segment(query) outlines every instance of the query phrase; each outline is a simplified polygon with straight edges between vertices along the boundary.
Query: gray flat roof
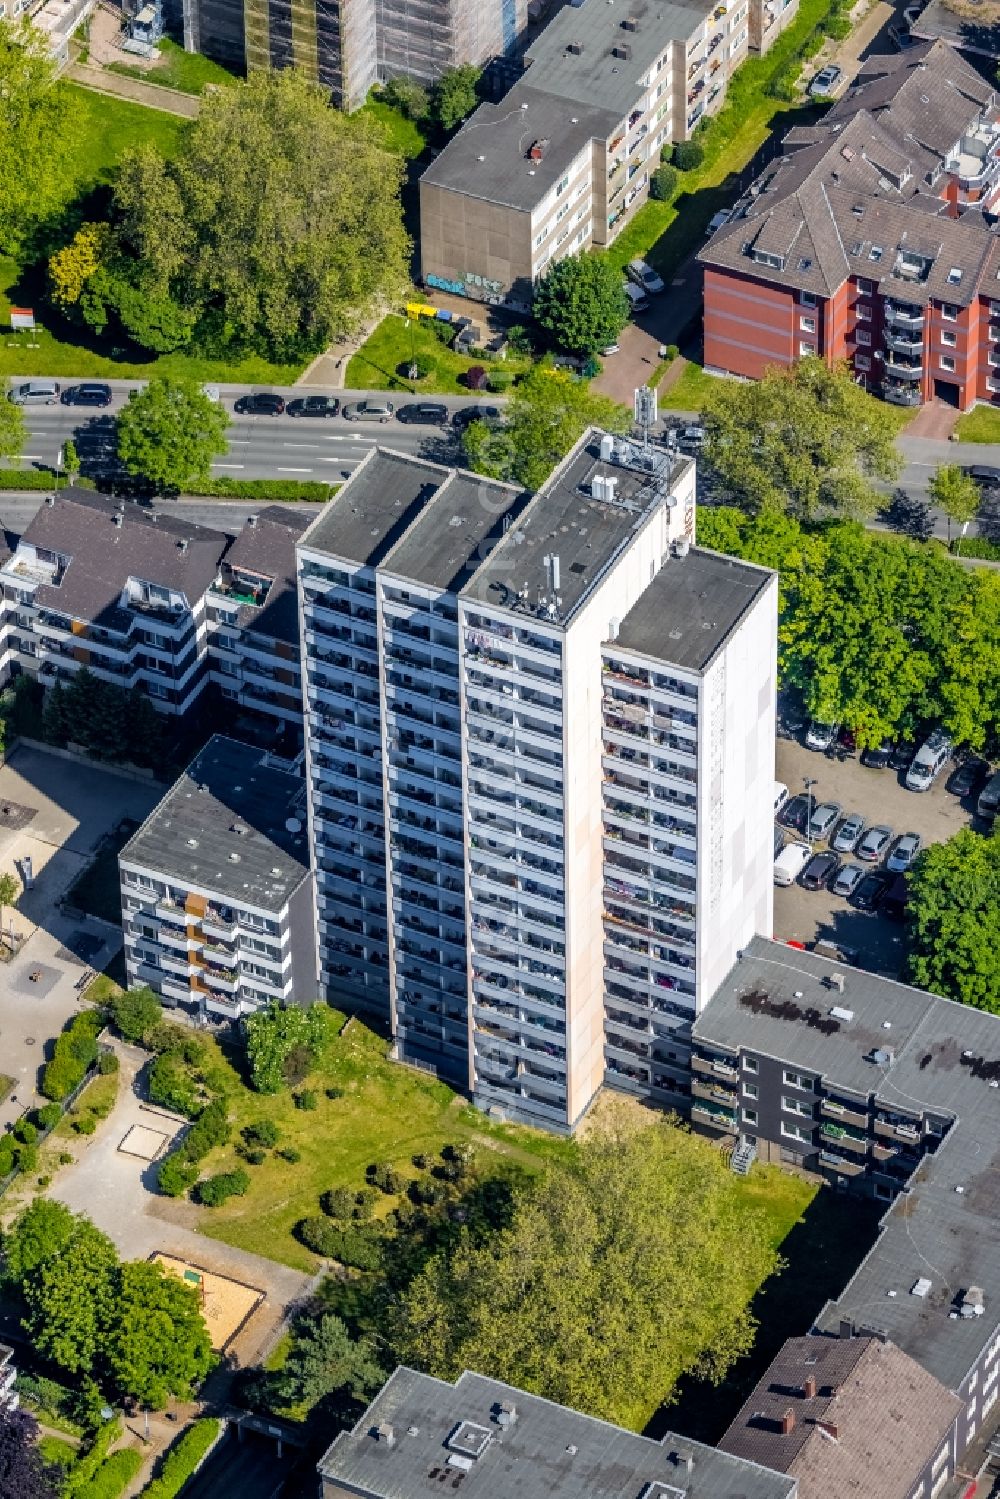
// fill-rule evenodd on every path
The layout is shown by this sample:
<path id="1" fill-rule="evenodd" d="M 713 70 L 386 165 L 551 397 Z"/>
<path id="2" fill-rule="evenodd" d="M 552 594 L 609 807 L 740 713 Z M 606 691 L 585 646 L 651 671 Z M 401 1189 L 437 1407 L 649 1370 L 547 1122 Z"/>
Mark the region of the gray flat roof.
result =
<path id="1" fill-rule="evenodd" d="M 658 574 L 621 623 L 616 643 L 622 648 L 692 671 L 704 670 L 758 598 L 776 581 L 776 573 L 705 549 L 692 548 L 683 556 L 667 556 Z"/>
<path id="2" fill-rule="evenodd" d="M 305 813 L 305 781 L 300 777 L 268 766 L 265 752 L 217 734 L 209 741 L 123 849 L 119 859 L 184 885 L 206 889 L 229 903 L 245 904 L 278 914 L 309 873 Z M 289 819 L 299 822 L 299 829 L 287 829 Z"/>
<path id="3" fill-rule="evenodd" d="M 621 115 L 585 102 L 570 110 L 564 99 L 542 87 L 541 75 L 538 89 L 522 81 L 498 104 L 486 103 L 480 106 L 423 174 L 421 182 L 529 212 L 552 189 L 590 139 L 607 140 Z M 529 151 L 534 142 L 544 142 L 540 161 L 529 159 Z"/>
<path id="4" fill-rule="evenodd" d="M 937 1149 L 927 1155 L 884 1219 L 881 1236 L 841 1296 L 824 1310 L 816 1325 L 832 1332 L 843 1318 L 882 1331 L 951 1390 L 956 1388 L 1000 1325 L 1000 1088 L 990 1085 L 1000 1080 L 1000 1018 L 826 958 L 755 937 L 693 1027 L 695 1038 L 706 1044 L 767 1055 L 822 1076 L 830 1087 L 870 1097 L 887 1111 L 954 1120 Z M 952 1317 L 963 1292 L 973 1285 L 985 1291 L 985 1316 Z M 853 1013 L 853 1019 L 824 1034 L 833 1004 Z M 933 1282 L 927 1297 L 912 1296 L 911 1287 L 924 1276 Z M 832 971 L 843 976 L 843 992 L 827 983 Z M 751 995 L 763 996 L 766 1002 L 746 1003 Z M 892 1054 L 877 1061 L 874 1051 Z"/>
<path id="5" fill-rule="evenodd" d="M 463 597 L 489 605 L 524 610 L 551 623 L 566 625 L 620 549 L 644 526 L 655 510 L 664 505 L 675 481 L 690 460 L 673 459 L 661 449 L 649 449 L 648 461 L 653 467 L 641 467 L 642 453 L 638 445 L 616 438 L 615 455 L 609 462 L 600 457 L 601 432 L 590 429 L 537 493 L 530 505 L 463 591 Z M 549 592 L 545 557 L 556 554 L 559 559 L 561 604 L 555 614 L 546 617 L 538 599 Z M 614 500 L 594 496 L 593 484 L 608 479 L 615 481 Z M 526 598 L 519 602 L 520 591 L 526 590 Z"/>
<path id="6" fill-rule="evenodd" d="M 381 447 L 372 448 L 336 496 L 325 505 L 321 513 L 300 539 L 300 545 L 347 562 L 371 566 L 380 564 L 448 476 L 450 469 Z"/>
<path id="7" fill-rule="evenodd" d="M 507 524 L 527 505 L 530 496 L 518 488 L 460 470 L 449 472 L 438 490 L 381 565 L 384 571 L 456 593 L 467 583 L 502 538 Z"/>
<path id="8" fill-rule="evenodd" d="M 958 50 L 994 58 L 1000 56 L 1000 30 L 996 23 L 996 10 L 994 5 L 984 6 L 984 14 L 980 17 L 958 14 L 941 0 L 931 0 L 911 29 L 915 36 L 928 40 L 939 39 L 950 44 Z"/>
<path id="9" fill-rule="evenodd" d="M 670 1433 L 660 1443 L 467 1370 L 453 1385 L 402 1366 L 395 1370 L 352 1431 L 341 1432 L 319 1463 L 320 1475 L 358 1494 L 385 1499 L 409 1499 L 430 1489 L 451 1494 L 459 1483 L 462 1499 L 637 1499 L 646 1484 L 658 1481 L 682 1491 L 686 1499 L 791 1499 L 796 1480 Z M 500 1402 L 512 1402 L 517 1417 L 507 1430 L 500 1429 L 496 1419 Z M 375 1439 L 374 1428 L 388 1422 L 395 1438 L 393 1444 Z M 675 1454 L 693 1458 L 690 1470 L 675 1460 Z M 461 1424 L 466 1422 L 466 1440 L 454 1444 Z M 443 1485 L 432 1480 L 441 1472 L 450 1480 Z M 449 1465 L 449 1454 L 456 1453 L 461 1465 Z M 465 1457 L 485 1444 L 478 1457 Z"/>
<path id="10" fill-rule="evenodd" d="M 620 118 L 628 113 L 644 90 L 639 82 L 662 51 L 672 42 L 686 41 L 712 12 L 715 0 L 695 0 L 689 5 L 670 0 L 624 0 L 619 4 L 609 4 L 602 0 L 588 0 L 584 5 L 563 7 L 527 49 L 528 77 L 550 94 L 614 112 Z M 624 45 L 631 50 L 628 59 L 613 56 L 612 49 Z M 636 30 L 625 29 L 626 18 L 636 21 Z M 578 53 L 569 51 L 570 45 L 582 48 Z"/>

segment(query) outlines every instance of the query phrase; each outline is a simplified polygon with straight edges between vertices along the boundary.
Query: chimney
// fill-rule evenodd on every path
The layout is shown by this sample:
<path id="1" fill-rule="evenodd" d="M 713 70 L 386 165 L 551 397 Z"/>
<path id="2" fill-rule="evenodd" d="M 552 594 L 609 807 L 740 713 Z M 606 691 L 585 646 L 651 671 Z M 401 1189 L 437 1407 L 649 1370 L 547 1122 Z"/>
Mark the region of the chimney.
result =
<path id="1" fill-rule="evenodd" d="M 582 55 L 584 49 L 582 43 L 578 42 L 570 42 L 567 46 L 567 52 L 575 56 L 579 56 Z"/>
<path id="2" fill-rule="evenodd" d="M 619 42 L 612 49 L 612 56 L 617 59 L 627 61 L 631 59 L 631 47 L 629 43 Z"/>
<path id="3" fill-rule="evenodd" d="M 633 32 L 637 32 L 639 28 L 638 18 L 633 15 L 628 15 L 621 23 L 621 28 L 626 31 Z"/>
<path id="4" fill-rule="evenodd" d="M 255 513 L 250 515 L 248 515 L 246 523 L 247 527 L 252 529 L 256 527 L 258 522 L 258 517 Z"/>
<path id="5" fill-rule="evenodd" d="M 189 543 L 187 538 L 182 538 L 178 540 L 177 545 L 178 550 L 183 554 L 187 552 L 188 550 Z"/>
<path id="6" fill-rule="evenodd" d="M 381 1421 L 372 1430 L 372 1435 L 377 1442 L 391 1448 L 395 1445 L 396 1438 L 393 1426 L 389 1422 Z"/>
<path id="7" fill-rule="evenodd" d="M 44 499 L 44 504 L 51 507 L 55 504 L 55 499 L 54 495 L 47 494 Z"/>
<path id="8" fill-rule="evenodd" d="M 780 1429 L 781 1435 L 786 1436 L 790 1434 L 793 1430 L 795 1425 L 795 1415 L 792 1409 L 788 1408 L 780 1419 Z"/>
<path id="9" fill-rule="evenodd" d="M 509 1430 L 514 1424 L 517 1418 L 517 1411 L 516 1404 L 511 1401 L 500 1401 L 497 1406 L 496 1421 L 502 1430 Z"/>
<path id="10" fill-rule="evenodd" d="M 816 1378 L 811 1374 L 806 1377 L 802 1389 L 803 1398 L 807 1400 L 811 1400 L 816 1397 L 817 1387 Z"/>
<path id="11" fill-rule="evenodd" d="M 815 1424 L 820 1431 L 833 1440 L 839 1440 L 839 1428 L 835 1423 L 824 1420 L 817 1420 Z"/>
<path id="12" fill-rule="evenodd" d="M 671 1454 L 671 1461 L 675 1467 L 690 1473 L 693 1469 L 694 1465 L 694 1457 L 688 1450 L 675 1449 Z"/>
<path id="13" fill-rule="evenodd" d="M 853 1321 L 846 1319 L 840 1319 L 839 1326 L 839 1335 L 840 1339 L 850 1339 L 853 1335 Z"/>

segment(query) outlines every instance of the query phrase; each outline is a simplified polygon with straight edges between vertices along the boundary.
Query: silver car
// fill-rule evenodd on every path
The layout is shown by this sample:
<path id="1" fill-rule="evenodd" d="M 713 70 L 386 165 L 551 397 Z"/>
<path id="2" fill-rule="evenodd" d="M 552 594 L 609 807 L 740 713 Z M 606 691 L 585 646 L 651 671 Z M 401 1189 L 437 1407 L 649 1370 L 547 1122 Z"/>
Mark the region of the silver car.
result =
<path id="1" fill-rule="evenodd" d="M 894 873 L 904 873 L 911 867 L 919 852 L 922 845 L 922 840 L 920 835 L 914 832 L 907 832 L 899 837 L 886 860 L 885 867 L 887 871 Z"/>
<path id="2" fill-rule="evenodd" d="M 391 419 L 394 413 L 394 405 L 389 401 L 363 400 L 359 402 L 343 405 L 342 414 L 344 418 L 350 421 L 377 421 L 385 424 Z"/>
<path id="3" fill-rule="evenodd" d="M 864 876 L 865 872 L 859 864 L 847 863 L 839 869 L 831 886 L 832 893 L 845 899 L 850 897 Z"/>
<path id="4" fill-rule="evenodd" d="M 836 852 L 847 853 L 853 852 L 865 829 L 865 820 L 860 814 L 852 813 L 845 817 L 831 842 L 831 846 Z"/>
<path id="5" fill-rule="evenodd" d="M 841 808 L 839 804 L 831 802 L 826 802 L 818 805 L 814 810 L 807 824 L 807 836 L 812 840 L 821 840 L 826 838 L 841 815 Z"/>

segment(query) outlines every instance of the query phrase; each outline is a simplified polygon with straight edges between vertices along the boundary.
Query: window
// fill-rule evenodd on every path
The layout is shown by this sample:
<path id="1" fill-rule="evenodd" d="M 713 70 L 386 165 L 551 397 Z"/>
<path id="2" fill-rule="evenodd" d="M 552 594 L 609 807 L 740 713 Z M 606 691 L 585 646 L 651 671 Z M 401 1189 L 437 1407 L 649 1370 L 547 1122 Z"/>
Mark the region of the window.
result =
<path id="1" fill-rule="evenodd" d="M 813 1088 L 813 1082 L 811 1078 L 791 1070 L 787 1069 L 783 1071 L 783 1082 L 787 1085 L 811 1092 Z"/>
<path id="2" fill-rule="evenodd" d="M 856 315 L 859 321 L 871 321 L 872 317 L 872 311 L 871 307 L 863 303 L 857 303 L 855 309 Z"/>
<path id="3" fill-rule="evenodd" d="M 957 321 L 959 309 L 953 304 L 943 303 L 941 306 L 941 315 L 944 320 L 949 321 Z"/>
<path id="4" fill-rule="evenodd" d="M 948 372 L 954 372 L 956 367 L 954 358 L 942 355 L 939 360 L 939 364 L 941 369 Z"/>
<path id="5" fill-rule="evenodd" d="M 742 1086 L 743 1097 L 755 1101 L 759 1098 L 759 1091 L 757 1085 L 744 1082 Z"/>
<path id="6" fill-rule="evenodd" d="M 806 307 L 815 307 L 817 304 L 817 298 L 815 294 L 805 291 L 800 291 L 798 295 L 800 304 Z"/>
<path id="7" fill-rule="evenodd" d="M 759 1069 L 757 1059 L 745 1055 L 742 1060 L 742 1064 L 744 1071 L 754 1074 L 758 1073 Z"/>
<path id="8" fill-rule="evenodd" d="M 799 322 L 800 330 L 807 333 L 815 333 L 816 329 L 816 319 L 811 316 L 801 316 Z"/>
<path id="9" fill-rule="evenodd" d="M 869 330 L 860 328 L 855 331 L 855 338 L 858 345 L 865 346 L 871 346 L 871 334 Z"/>
<path id="10" fill-rule="evenodd" d="M 786 1111 L 801 1116 L 812 1117 L 812 1106 L 804 1101 L 789 1097 L 783 1096 L 781 1102 L 782 1109 Z"/>
<path id="11" fill-rule="evenodd" d="M 961 268 L 955 267 L 951 267 L 948 274 L 947 280 L 949 284 L 958 284 L 962 281 L 963 272 Z"/>
<path id="12" fill-rule="evenodd" d="M 568 173 L 559 183 L 556 188 L 556 195 L 559 196 L 568 186 L 570 178 Z"/>
<path id="13" fill-rule="evenodd" d="M 799 353 L 800 357 L 806 357 L 816 354 L 816 345 L 803 340 L 799 345 Z"/>
<path id="14" fill-rule="evenodd" d="M 953 347 L 957 346 L 957 334 L 948 330 L 942 330 L 940 335 L 941 343 L 946 347 Z"/>
<path id="15" fill-rule="evenodd" d="M 857 288 L 859 293 L 863 295 L 871 295 L 875 289 L 874 282 L 860 277 L 857 280 Z"/>
<path id="16" fill-rule="evenodd" d="M 784 1120 L 781 1120 L 781 1136 L 807 1143 L 811 1143 L 811 1131 L 795 1124 L 791 1124 Z"/>
<path id="17" fill-rule="evenodd" d="M 857 370 L 865 372 L 870 371 L 871 365 L 871 359 L 866 355 L 859 354 L 855 356 L 854 365 Z"/>
<path id="18" fill-rule="evenodd" d="M 887 1201 L 891 1201 L 894 1197 L 894 1193 L 892 1188 L 882 1183 L 875 1183 L 873 1189 L 875 1197 L 880 1200 Z"/>
<path id="19" fill-rule="evenodd" d="M 758 1112 L 754 1110 L 743 1108 L 742 1113 L 743 1123 L 758 1126 Z"/>
<path id="20" fill-rule="evenodd" d="M 883 254 L 883 247 L 876 245 L 872 245 L 869 254 L 869 260 L 876 263 L 881 261 Z"/>

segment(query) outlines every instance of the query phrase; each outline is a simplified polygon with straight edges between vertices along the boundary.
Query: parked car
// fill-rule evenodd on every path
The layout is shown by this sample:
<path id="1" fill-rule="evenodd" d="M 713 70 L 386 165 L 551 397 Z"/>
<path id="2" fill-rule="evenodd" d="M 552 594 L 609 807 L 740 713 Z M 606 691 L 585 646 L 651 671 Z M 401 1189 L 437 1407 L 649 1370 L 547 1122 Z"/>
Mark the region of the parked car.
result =
<path id="1" fill-rule="evenodd" d="M 940 728 L 936 728 L 928 736 L 914 757 L 905 778 L 905 785 L 910 791 L 923 792 L 929 790 L 951 756 L 954 748 L 952 742 Z"/>
<path id="2" fill-rule="evenodd" d="M 853 896 L 853 903 L 859 911 L 873 911 L 883 900 L 894 878 L 881 872 L 868 872 L 856 886 Z"/>
<path id="3" fill-rule="evenodd" d="M 644 259 L 636 258 L 629 262 L 626 269 L 628 275 L 633 282 L 649 295 L 657 295 L 665 290 L 665 283 L 659 275 Z"/>
<path id="4" fill-rule="evenodd" d="M 837 87 L 843 75 L 840 68 L 834 65 L 828 65 L 818 72 L 809 87 L 809 95 L 815 98 L 829 97 Z"/>
<path id="5" fill-rule="evenodd" d="M 857 752 L 856 738 L 854 732 L 847 728 L 842 728 L 837 736 L 836 749 L 840 756 L 854 756 Z"/>
<path id="6" fill-rule="evenodd" d="M 387 400 L 363 400 L 359 402 L 345 404 L 342 408 L 342 416 L 349 421 L 377 421 L 386 424 L 392 417 L 395 409 L 392 403 Z"/>
<path id="7" fill-rule="evenodd" d="M 896 874 L 905 873 L 912 865 L 922 845 L 922 840 L 920 835 L 914 832 L 907 832 L 899 837 L 896 841 L 886 860 L 885 867 L 887 871 Z"/>
<path id="8" fill-rule="evenodd" d="M 878 863 L 882 858 L 892 839 L 893 834 L 890 826 L 882 824 L 877 824 L 872 826 L 866 831 L 856 847 L 855 852 L 857 858 L 867 863 Z"/>
<path id="9" fill-rule="evenodd" d="M 287 406 L 287 415 L 294 417 L 325 418 L 336 417 L 340 411 L 340 402 L 338 398 L 321 395 L 316 395 L 303 398 L 297 398 L 289 402 Z"/>
<path id="10" fill-rule="evenodd" d="M 707 235 L 712 235 L 719 229 L 729 222 L 731 211 L 723 209 L 716 212 L 709 221 L 706 232 Z"/>
<path id="11" fill-rule="evenodd" d="M 805 740 L 806 747 L 816 751 L 825 751 L 832 745 L 839 730 L 839 724 L 814 720 L 810 721 Z"/>
<path id="12" fill-rule="evenodd" d="M 803 887 L 810 890 L 818 890 L 824 887 L 840 865 L 839 856 L 831 851 L 824 851 L 814 855 L 804 867 L 800 876 L 800 882 Z"/>
<path id="13" fill-rule="evenodd" d="M 499 408 L 491 405 L 474 405 L 462 408 L 454 413 L 452 420 L 452 427 L 459 432 L 463 432 L 472 422 L 481 420 L 487 422 L 499 421 L 501 414 Z"/>
<path id="14" fill-rule="evenodd" d="M 13 385 L 9 392 L 8 398 L 13 404 L 23 405 L 44 404 L 53 405 L 59 402 L 60 386 L 55 381 L 38 379 L 21 382 Z"/>
<path id="15" fill-rule="evenodd" d="M 399 406 L 396 411 L 396 417 L 398 421 L 409 424 L 444 426 L 448 420 L 448 409 L 443 403 L 420 402 Z"/>
<path id="16" fill-rule="evenodd" d="M 237 399 L 233 408 L 237 413 L 251 415 L 255 414 L 278 416 L 285 412 L 285 399 L 276 393 L 268 392 L 254 392 Z"/>
<path id="17" fill-rule="evenodd" d="M 782 809 L 779 819 L 783 825 L 800 832 L 804 833 L 813 803 L 811 798 L 803 793 L 799 793 L 790 799 Z"/>
<path id="18" fill-rule="evenodd" d="M 63 404 L 102 407 L 106 407 L 111 404 L 112 394 L 110 386 L 106 383 L 94 382 L 86 382 L 73 386 L 67 387 L 62 391 L 61 400 Z"/>
<path id="19" fill-rule="evenodd" d="M 816 806 L 809 818 L 807 829 L 807 835 L 812 840 L 817 841 L 826 839 L 842 813 L 841 805 L 833 802 L 825 802 Z"/>
<path id="20" fill-rule="evenodd" d="M 788 801 L 789 797 L 789 789 L 785 784 L 779 781 L 775 781 L 774 786 L 774 798 L 773 802 L 774 812 L 774 816 L 777 818 L 782 809 Z"/>
<path id="21" fill-rule="evenodd" d="M 905 874 L 897 874 L 887 888 L 882 900 L 881 909 L 883 915 L 896 920 L 901 920 L 905 918 L 908 901 L 908 888 Z"/>
<path id="22" fill-rule="evenodd" d="M 778 730 L 783 736 L 796 739 L 806 727 L 808 722 L 807 716 L 794 698 L 779 705 L 778 718 Z"/>
<path id="23" fill-rule="evenodd" d="M 1000 812 L 1000 769 L 989 778 L 977 800 L 977 816 L 986 821 L 994 822 Z"/>
<path id="24" fill-rule="evenodd" d="M 916 746 L 913 742 L 904 740 L 894 742 L 889 762 L 892 769 L 899 771 L 907 770 L 916 751 Z"/>
<path id="25" fill-rule="evenodd" d="M 852 895 L 861 881 L 865 876 L 865 871 L 860 865 L 852 863 L 845 863 L 838 869 L 830 887 L 833 894 L 846 899 Z"/>
<path id="26" fill-rule="evenodd" d="M 630 304 L 631 313 L 640 313 L 648 309 L 648 300 L 644 291 L 630 281 L 624 280 L 622 284 Z"/>
<path id="27" fill-rule="evenodd" d="M 965 468 L 966 474 L 973 479 L 982 490 L 992 490 L 1000 488 L 1000 468 L 986 465 L 972 465 Z"/>
<path id="28" fill-rule="evenodd" d="M 780 827 L 775 826 L 774 833 L 773 853 L 775 860 L 784 847 L 786 842 L 784 833 Z"/>
<path id="29" fill-rule="evenodd" d="M 704 427 L 697 425 L 686 425 L 675 430 L 675 441 L 679 447 L 695 451 L 700 451 L 704 444 L 707 435 Z"/>
<path id="30" fill-rule="evenodd" d="M 773 876 L 775 886 L 786 887 L 792 885 L 812 856 L 811 849 L 806 845 L 790 841 L 774 861 Z"/>
<path id="31" fill-rule="evenodd" d="M 977 793 L 983 784 L 989 772 L 989 766 L 980 756 L 969 756 L 951 775 L 946 784 L 946 790 L 960 798 L 972 796 Z"/>
<path id="32" fill-rule="evenodd" d="M 878 746 L 865 749 L 861 754 L 860 759 L 862 765 L 868 768 L 879 769 L 885 768 L 890 764 L 893 751 L 893 740 L 884 738 Z"/>
<path id="33" fill-rule="evenodd" d="M 831 847 L 841 853 L 848 853 L 853 852 L 865 829 L 865 820 L 860 814 L 850 813 L 842 822 L 831 842 Z"/>

